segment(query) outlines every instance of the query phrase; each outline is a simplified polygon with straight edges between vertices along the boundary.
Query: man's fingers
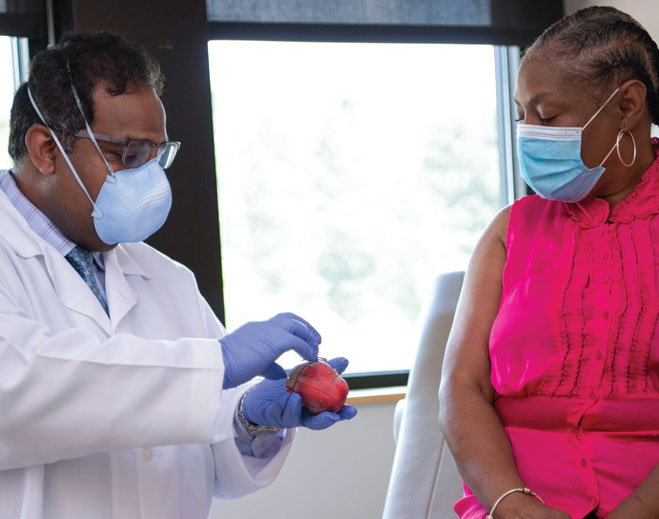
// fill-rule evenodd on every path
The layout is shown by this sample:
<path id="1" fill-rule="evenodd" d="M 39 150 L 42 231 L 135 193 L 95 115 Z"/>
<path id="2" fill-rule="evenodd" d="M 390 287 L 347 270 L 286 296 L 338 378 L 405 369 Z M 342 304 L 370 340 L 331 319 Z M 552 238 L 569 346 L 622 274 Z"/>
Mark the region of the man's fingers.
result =
<path id="1" fill-rule="evenodd" d="M 273 399 L 271 403 L 268 407 L 265 413 L 266 417 L 268 421 L 268 425 L 280 427 L 282 426 L 282 418 L 289 394 L 285 392 Z"/>
<path id="2" fill-rule="evenodd" d="M 285 378 L 287 378 L 287 374 L 285 370 L 281 366 L 275 362 L 274 362 L 260 375 L 267 379 L 274 380 Z"/>
<path id="3" fill-rule="evenodd" d="M 317 415 L 313 415 L 309 414 L 303 420 L 303 425 L 308 428 L 314 430 L 322 430 L 327 428 L 331 426 L 339 420 L 339 415 L 331 412 L 323 412 Z"/>
<path id="4" fill-rule="evenodd" d="M 318 350 L 318 345 L 313 346 L 309 344 L 303 340 L 297 337 L 289 335 L 289 339 L 288 344 L 284 346 L 285 350 L 281 351 L 283 352 L 292 349 L 297 352 L 300 356 L 306 360 L 311 360 L 313 361 L 317 360 Z"/>
<path id="5" fill-rule="evenodd" d="M 321 343 L 322 339 L 320 335 L 314 327 L 305 320 L 297 315 L 289 312 L 276 315 L 272 320 L 278 323 L 282 328 L 311 344 L 318 345 Z"/>
<path id="6" fill-rule="evenodd" d="M 282 422 L 285 424 L 291 424 L 288 426 L 294 427 L 300 424 L 300 418 L 302 410 L 301 405 L 301 398 L 299 394 L 295 393 L 287 393 L 288 396 L 285 407 L 284 406 L 282 417 Z"/>
<path id="7" fill-rule="evenodd" d="M 344 406 L 338 414 L 341 420 L 349 420 L 353 418 L 357 413 L 357 408 L 353 406 L 349 405 L 344 405 Z"/>
<path id="8" fill-rule="evenodd" d="M 340 374 L 344 372 L 347 367 L 349 363 L 348 359 L 342 357 L 339 357 L 328 360 L 328 364 Z"/>

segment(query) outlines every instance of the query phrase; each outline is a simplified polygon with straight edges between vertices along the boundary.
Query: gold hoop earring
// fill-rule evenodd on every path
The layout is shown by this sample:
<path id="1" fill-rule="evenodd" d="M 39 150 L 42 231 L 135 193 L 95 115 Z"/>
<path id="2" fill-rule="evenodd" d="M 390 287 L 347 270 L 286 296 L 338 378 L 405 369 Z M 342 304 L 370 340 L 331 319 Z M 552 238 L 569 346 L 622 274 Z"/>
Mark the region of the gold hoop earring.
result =
<path id="1" fill-rule="evenodd" d="M 633 166 L 636 160 L 637 150 L 635 140 L 631 131 L 626 129 L 621 129 L 618 134 L 616 141 L 616 149 L 618 157 L 620 161 L 624 166 L 629 167 Z M 625 134 L 629 135 L 632 141 L 633 145 L 633 156 L 632 160 L 629 164 L 624 161 L 621 154 L 620 147 L 620 142 L 622 138 Z"/>

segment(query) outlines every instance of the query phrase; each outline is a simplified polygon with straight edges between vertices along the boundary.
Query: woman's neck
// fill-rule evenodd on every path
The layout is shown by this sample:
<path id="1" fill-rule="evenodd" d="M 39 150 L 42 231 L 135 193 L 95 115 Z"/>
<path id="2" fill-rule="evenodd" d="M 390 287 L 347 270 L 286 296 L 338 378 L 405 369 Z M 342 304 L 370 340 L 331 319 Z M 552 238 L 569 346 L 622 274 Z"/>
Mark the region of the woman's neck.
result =
<path id="1" fill-rule="evenodd" d="M 628 168 L 623 167 L 624 174 L 624 180 L 615 191 L 605 194 L 597 196 L 608 202 L 611 210 L 619 203 L 626 199 L 634 190 L 642 178 L 644 174 L 650 167 L 657 157 L 656 152 L 651 142 L 647 141 L 645 145 L 639 147 L 637 159 L 634 165 Z"/>

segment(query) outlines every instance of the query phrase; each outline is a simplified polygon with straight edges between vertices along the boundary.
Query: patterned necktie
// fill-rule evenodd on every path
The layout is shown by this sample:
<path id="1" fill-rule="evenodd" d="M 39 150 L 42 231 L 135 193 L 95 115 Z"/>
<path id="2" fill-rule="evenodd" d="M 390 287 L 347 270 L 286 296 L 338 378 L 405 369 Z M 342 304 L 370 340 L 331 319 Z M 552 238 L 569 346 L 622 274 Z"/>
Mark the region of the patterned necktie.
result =
<path id="1" fill-rule="evenodd" d="M 70 253 L 66 255 L 66 258 L 76 271 L 82 278 L 89 287 L 96 297 L 108 316 L 109 312 L 107 304 L 101 292 L 94 276 L 94 260 L 91 252 L 77 245 Z"/>

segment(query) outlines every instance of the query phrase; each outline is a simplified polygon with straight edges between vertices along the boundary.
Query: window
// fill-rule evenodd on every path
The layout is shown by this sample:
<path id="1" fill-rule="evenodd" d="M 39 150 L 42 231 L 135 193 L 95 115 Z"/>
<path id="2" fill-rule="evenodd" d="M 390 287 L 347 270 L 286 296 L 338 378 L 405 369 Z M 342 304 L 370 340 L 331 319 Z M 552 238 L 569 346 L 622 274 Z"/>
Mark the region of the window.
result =
<path id="1" fill-rule="evenodd" d="M 414 358 L 421 306 L 434 277 L 441 272 L 464 269 L 479 235 L 502 204 L 497 141 L 496 95 L 493 46 L 479 45 L 211 41 L 209 47 L 216 149 L 226 322 L 230 330 L 248 320 L 264 318 L 283 310 L 296 311 L 315 325 L 323 335 L 322 356 L 348 356 L 353 372 L 409 369 Z M 283 363 L 291 366 L 297 360 L 292 357 Z"/>
<path id="2" fill-rule="evenodd" d="M 16 86 L 15 81 L 5 80 L 0 83 L 0 143 L 4 146 L 0 150 L 0 169 L 7 169 L 12 166 L 12 162 L 8 154 L 7 147 L 9 132 L 9 123 L 10 111 Z M 14 68 L 16 39 L 6 36 L 0 36 L 0 70 L 4 72 L 3 77 L 8 78 L 15 77 Z"/>

